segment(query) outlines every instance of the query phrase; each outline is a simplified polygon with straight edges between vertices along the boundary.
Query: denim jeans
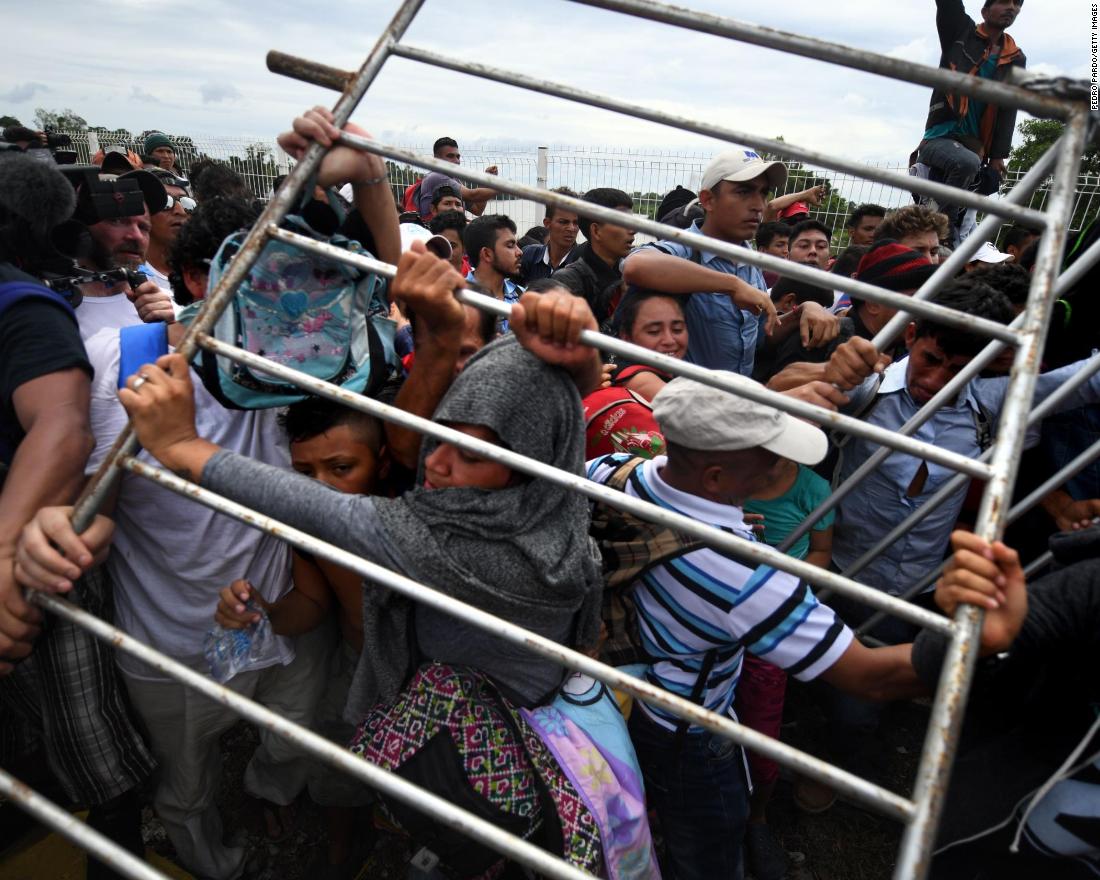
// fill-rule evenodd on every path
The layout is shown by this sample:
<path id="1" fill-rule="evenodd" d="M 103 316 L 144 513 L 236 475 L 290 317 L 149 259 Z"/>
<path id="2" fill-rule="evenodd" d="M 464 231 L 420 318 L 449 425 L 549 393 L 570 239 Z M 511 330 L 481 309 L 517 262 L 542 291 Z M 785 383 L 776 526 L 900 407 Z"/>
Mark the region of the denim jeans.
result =
<path id="1" fill-rule="evenodd" d="M 735 743 L 709 732 L 681 737 L 678 744 L 676 734 L 651 721 L 641 707 L 637 705 L 631 713 L 629 728 L 643 774 L 648 804 L 658 815 L 672 869 L 664 873 L 666 880 L 739 880 L 743 877 L 742 852 L 748 809 L 748 788 L 742 751 Z"/>
<path id="2" fill-rule="evenodd" d="M 931 167 L 941 171 L 946 185 L 961 189 L 967 189 L 981 168 L 981 158 L 958 141 L 945 137 L 923 141 L 918 152 L 918 160 Z M 939 204 L 939 210 L 947 216 L 951 224 L 952 248 L 958 245 L 958 232 L 962 212 L 959 205 Z"/>

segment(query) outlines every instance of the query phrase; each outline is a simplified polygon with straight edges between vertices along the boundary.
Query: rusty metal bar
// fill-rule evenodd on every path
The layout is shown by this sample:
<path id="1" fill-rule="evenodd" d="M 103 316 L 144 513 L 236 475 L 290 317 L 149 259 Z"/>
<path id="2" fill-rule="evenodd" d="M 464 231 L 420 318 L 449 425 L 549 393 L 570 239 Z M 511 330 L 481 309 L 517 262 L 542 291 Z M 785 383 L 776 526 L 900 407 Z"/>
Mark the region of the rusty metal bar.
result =
<path id="1" fill-rule="evenodd" d="M 1070 462 L 1010 509 L 1007 519 L 1007 524 L 1012 524 L 1024 514 L 1036 506 L 1045 496 L 1071 479 L 1100 457 L 1100 441 L 1097 441 L 1082 452 Z M 910 601 L 928 589 L 936 581 L 943 569 L 943 564 L 928 575 L 918 581 L 897 598 Z M 883 612 L 876 612 L 855 630 L 856 636 L 862 636 L 875 626 L 885 616 Z M 848 576 L 854 576 L 849 571 Z"/>
<path id="2" fill-rule="evenodd" d="M 1030 403 L 1034 393 L 1039 363 L 1053 305 L 1056 283 L 1073 206 L 1075 181 L 1089 128 L 1089 113 L 1082 107 L 1071 116 L 1060 144 L 1049 209 L 1050 222 L 1039 247 L 1026 314 L 1026 343 L 1018 347 L 1000 425 L 1001 441 L 995 445 L 992 463 L 995 473 L 983 496 L 975 532 L 989 542 L 1001 537 L 1025 437 Z M 920 880 L 928 875 L 930 861 L 978 650 L 983 611 L 975 606 L 962 606 L 954 617 L 960 630 L 953 634 L 935 697 L 915 787 L 914 800 L 917 812 L 904 831 L 895 877 Z"/>
<path id="3" fill-rule="evenodd" d="M 1046 218 L 1042 212 L 1004 200 L 998 200 L 894 171 L 876 168 L 854 161 L 790 143 L 762 137 L 746 131 L 657 110 L 646 105 L 631 103 L 567 85 L 476 62 L 465 61 L 428 50 L 399 43 L 393 49 L 393 56 L 571 101 L 738 144 L 742 144 L 770 154 L 779 155 L 868 179 L 908 192 L 918 192 L 944 202 L 962 205 L 998 215 L 1024 225 L 1044 227 Z M 322 66 L 314 76 L 304 60 L 278 53 L 283 61 L 280 67 L 269 66 L 274 72 L 329 88 L 337 88 L 343 72 Z"/>
<path id="4" fill-rule="evenodd" d="M 169 880 L 164 874 L 91 827 L 76 816 L 59 807 L 22 782 L 0 768 L 0 794 L 12 803 L 28 813 L 41 823 L 88 852 L 89 858 L 95 857 L 121 876 L 134 880 Z"/>
<path id="5" fill-rule="evenodd" d="M 467 181 L 560 208 L 599 220 L 678 242 L 708 253 L 713 253 L 741 263 L 746 263 L 812 284 L 842 290 L 862 299 L 882 304 L 947 325 L 1018 345 L 1017 334 L 998 322 L 960 313 L 927 301 L 916 301 L 910 297 L 849 278 L 798 264 L 736 245 L 624 212 L 599 206 L 576 198 L 522 184 L 472 169 L 462 169 L 461 176 Z M 442 159 L 425 156 L 368 138 L 344 132 L 339 138 L 340 144 L 452 176 L 456 173 L 454 164 Z"/>
<path id="6" fill-rule="evenodd" d="M 637 362 L 651 365 L 675 375 L 683 375 L 704 383 L 774 407 L 799 417 L 889 446 L 897 450 L 920 456 L 965 474 L 982 479 L 988 478 L 990 471 L 985 464 L 932 445 L 906 437 L 899 437 L 896 433 L 773 391 L 746 377 L 724 371 L 715 371 L 647 349 L 619 339 L 592 331 L 582 331 L 580 342 L 604 351 L 628 357 Z M 354 254 L 285 230 L 273 228 L 269 230 L 270 237 L 391 278 L 396 270 L 393 266 L 363 255 Z M 460 289 L 455 295 L 462 302 L 503 317 L 510 315 L 510 307 L 492 297 Z"/>
<path id="7" fill-rule="evenodd" d="M 1041 117 L 1067 118 L 1078 104 L 1034 92 L 1027 89 L 937 68 L 835 43 L 739 21 L 734 19 L 646 0 L 571 0 L 578 3 L 726 38 L 895 79 L 968 95 L 997 105 L 1018 107 Z"/>
<path id="8" fill-rule="evenodd" d="M 470 451 L 486 459 L 552 482 L 596 500 L 697 537 L 714 547 L 757 565 L 764 564 L 790 573 L 811 583 L 821 584 L 877 608 L 888 610 L 921 626 L 948 633 L 952 625 L 946 618 L 909 604 L 801 560 L 795 559 L 764 544 L 743 539 L 678 513 L 656 506 L 580 476 L 566 472 L 397 408 L 346 390 L 204 335 L 198 342 L 201 347 L 218 355 L 255 368 L 318 395 Z M 465 291 L 466 297 L 495 301 L 490 297 Z"/>
<path id="9" fill-rule="evenodd" d="M 224 706 L 247 720 L 276 734 L 365 784 L 433 816 L 442 822 L 548 877 L 564 880 L 591 880 L 590 876 L 540 848 L 517 837 L 384 769 L 354 755 L 349 751 L 172 659 L 63 599 L 42 593 L 34 593 L 35 604 L 89 631 L 92 635 Z M 139 473 L 141 468 L 169 478 L 157 480 L 164 484 L 177 480 L 189 489 L 183 494 L 192 495 L 193 486 L 174 476 L 137 462 L 128 457 L 119 466 Z M 242 507 L 244 522 L 255 520 L 255 514 Z"/>
<path id="10" fill-rule="evenodd" d="M 887 547 L 891 545 L 965 486 L 967 478 L 961 475 L 954 475 L 931 498 L 898 524 L 873 547 L 851 565 L 844 574 L 853 578 Z M 1100 353 L 1087 361 L 1073 377 L 1035 407 L 1027 416 L 1027 426 L 1035 425 L 1052 412 L 1100 369 Z M 997 447 L 991 447 L 979 457 L 978 461 L 990 461 Z"/>
<path id="11" fill-rule="evenodd" d="M 214 290 L 209 293 L 201 309 L 176 348 L 177 352 L 189 359 L 195 354 L 195 341 L 199 335 L 209 331 L 259 257 L 266 243 L 268 227 L 279 223 L 296 204 L 304 187 L 316 170 L 326 151 L 320 144 L 312 143 L 301 161 L 295 164 L 283 186 L 274 194 Z M 405 32 L 425 0 L 404 0 L 355 75 L 349 79 L 346 88 L 333 108 L 334 124 L 339 128 L 343 127 L 384 64 L 393 47 Z M 73 518 L 75 528 L 79 533 L 86 528 L 113 488 L 120 476 L 117 466 L 118 459 L 136 452 L 137 442 L 128 423 L 76 503 Z"/>
<path id="12" fill-rule="evenodd" d="M 167 471 L 128 457 L 121 466 L 174 492 L 284 540 L 298 548 L 349 569 L 386 588 L 455 617 L 571 669 L 586 674 L 653 705 L 658 706 L 806 774 L 812 775 L 889 817 L 904 821 L 913 811 L 912 804 L 900 796 L 671 693 L 429 587 L 184 480 Z M 373 786 L 418 806 L 405 795 L 420 790 L 402 781 L 402 788 L 378 785 L 379 776 L 396 779 L 395 775 L 381 770 L 204 677 L 131 638 L 64 601 L 39 595 L 44 606 L 56 612 L 61 605 L 66 617 L 89 628 L 98 637 L 111 640 L 118 647 L 186 683 L 203 682 L 198 689 L 255 722 L 273 730 Z M 528 844 L 503 846 L 489 840 L 493 847 L 545 873 L 545 867 L 517 854 L 527 852 Z M 497 840 L 512 837 L 496 828 Z M 449 813 L 469 815 L 447 804 Z M 547 859 L 545 851 L 534 849 Z M 475 830 L 472 821 L 465 827 Z"/>

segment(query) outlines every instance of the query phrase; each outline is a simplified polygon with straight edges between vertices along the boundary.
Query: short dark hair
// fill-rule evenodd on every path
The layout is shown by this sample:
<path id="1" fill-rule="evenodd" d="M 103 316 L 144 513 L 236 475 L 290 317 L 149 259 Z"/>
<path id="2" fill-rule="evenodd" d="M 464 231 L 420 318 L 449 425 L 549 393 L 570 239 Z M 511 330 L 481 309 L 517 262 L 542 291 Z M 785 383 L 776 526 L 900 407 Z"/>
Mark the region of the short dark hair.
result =
<path id="1" fill-rule="evenodd" d="M 853 229 L 857 227 L 863 218 L 869 216 L 885 218 L 887 212 L 885 207 L 871 203 L 863 203 L 856 207 L 851 213 L 846 224 L 846 228 Z"/>
<path id="2" fill-rule="evenodd" d="M 826 307 L 830 307 L 834 299 L 834 294 L 832 290 L 795 279 L 786 277 L 780 277 L 773 286 L 770 293 L 773 304 L 789 293 L 794 293 L 797 305 L 807 302 L 814 302 Z"/>
<path id="3" fill-rule="evenodd" d="M 959 285 L 970 285 L 981 283 L 989 286 L 1003 294 L 1013 306 L 1022 306 L 1026 304 L 1030 288 L 1030 275 L 1026 269 L 1012 262 L 1003 262 L 986 267 L 980 271 L 963 274 L 956 279 Z"/>
<path id="4" fill-rule="evenodd" d="M 1004 250 L 1011 246 L 1019 247 L 1029 243 L 1031 238 L 1041 235 L 1040 231 L 1035 229 L 1024 226 L 1013 225 L 1007 228 L 1004 232 L 1002 248 Z"/>
<path id="5" fill-rule="evenodd" d="M 500 231 L 507 231 L 515 234 L 517 230 L 515 223 L 506 215 L 492 214 L 475 218 L 467 226 L 463 235 L 463 241 L 471 267 L 476 269 L 479 263 L 481 248 L 494 249 Z"/>
<path id="6" fill-rule="evenodd" d="M 456 229 L 461 236 L 469 223 L 464 212 L 460 211 L 447 211 L 436 215 L 429 222 L 429 228 L 432 233 L 438 234 L 447 229 Z"/>
<path id="7" fill-rule="evenodd" d="M 443 147 L 453 147 L 458 148 L 458 144 L 453 138 L 447 137 L 438 138 L 433 145 L 433 155 L 438 155 Z"/>
<path id="8" fill-rule="evenodd" d="M 800 222 L 793 227 L 790 234 L 790 240 L 792 244 L 797 239 L 804 233 L 811 230 L 821 231 L 831 242 L 832 236 L 832 230 L 822 222 L 815 219 L 807 219 Z"/>
<path id="9" fill-rule="evenodd" d="M 582 197 L 584 201 L 603 207 L 611 209 L 620 209 L 625 208 L 633 211 L 634 203 L 632 197 L 620 189 L 603 187 L 589 190 Z M 587 240 L 591 238 L 591 228 L 593 224 L 600 221 L 582 214 L 579 218 L 581 230 Z"/>
<path id="10" fill-rule="evenodd" d="M 336 427 L 347 425 L 352 428 L 358 439 L 367 444 L 376 454 L 380 451 L 383 440 L 383 424 L 377 417 L 326 398 L 311 396 L 289 406 L 277 419 L 287 434 L 289 443 L 293 444 L 306 441 L 323 434 Z"/>
<path id="11" fill-rule="evenodd" d="M 442 184 L 434 189 L 431 195 L 431 205 L 434 206 L 440 202 L 443 198 L 449 197 L 453 197 L 461 199 L 459 192 L 455 188 L 448 184 Z"/>
<path id="12" fill-rule="evenodd" d="M 870 250 L 870 246 L 864 245 L 850 245 L 839 254 L 829 270 L 830 273 L 850 277 L 856 271 L 863 256 Z"/>
<path id="13" fill-rule="evenodd" d="M 239 230 L 250 228 L 259 214 L 253 202 L 230 197 L 215 197 L 199 204 L 186 224 L 180 229 L 168 255 L 169 279 L 175 301 L 180 305 L 188 305 L 194 300 L 184 281 L 183 274 L 185 269 L 208 269 L 211 260 L 215 257 L 225 238 Z"/>
<path id="14" fill-rule="evenodd" d="M 661 291 L 643 288 L 633 288 L 621 300 L 613 315 L 613 325 L 618 335 L 629 334 L 632 330 L 642 305 L 649 300 L 657 298 L 670 299 L 683 313 L 683 303 L 681 297 Z"/>
<path id="15" fill-rule="evenodd" d="M 975 279 L 955 279 L 931 298 L 932 302 L 975 317 L 980 317 L 1007 325 L 1014 319 L 1016 314 L 1006 296 L 979 278 Z M 915 335 L 917 339 L 932 338 L 948 357 L 964 356 L 973 357 L 988 344 L 988 337 L 969 331 L 937 323 L 933 318 L 917 318 Z"/>
<path id="16" fill-rule="evenodd" d="M 764 249 L 771 245 L 776 238 L 790 238 L 792 230 L 790 225 L 780 221 L 769 221 L 761 224 L 756 231 L 755 241 L 758 249 Z"/>
<path id="17" fill-rule="evenodd" d="M 563 186 L 551 190 L 551 192 L 575 198 L 580 198 L 579 194 L 568 187 Z M 546 219 L 552 219 L 556 211 L 557 206 L 547 203 L 545 215 Z"/>
<path id="18" fill-rule="evenodd" d="M 195 199 L 200 202 L 219 196 L 226 197 L 233 197 L 250 200 L 255 198 L 242 176 L 226 164 L 215 162 L 201 169 L 200 176 L 196 179 L 192 179 L 192 188 Z"/>

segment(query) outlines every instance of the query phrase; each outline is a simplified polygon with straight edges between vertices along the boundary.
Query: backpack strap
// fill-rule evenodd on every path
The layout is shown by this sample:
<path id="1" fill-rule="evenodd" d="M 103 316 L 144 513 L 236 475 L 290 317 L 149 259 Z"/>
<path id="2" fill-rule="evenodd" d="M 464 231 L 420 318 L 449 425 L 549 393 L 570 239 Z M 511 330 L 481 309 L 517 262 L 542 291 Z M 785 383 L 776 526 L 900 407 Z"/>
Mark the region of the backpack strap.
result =
<path id="1" fill-rule="evenodd" d="M 168 353 L 167 326 L 162 321 L 122 327 L 120 331 L 120 348 L 118 386 L 121 389 L 125 387 L 127 379 L 146 364 L 153 363 L 160 357 Z"/>
<path id="2" fill-rule="evenodd" d="M 73 306 L 68 299 L 61 294 L 48 288 L 43 285 L 28 281 L 14 281 L 0 284 L 0 316 L 10 308 L 18 303 L 27 299 L 33 299 L 44 300 L 63 307 L 69 314 L 74 314 Z"/>
<path id="3" fill-rule="evenodd" d="M 716 662 L 718 649 L 710 649 L 704 656 L 701 667 L 689 698 L 693 704 L 702 705 L 704 693 L 709 676 Z M 690 726 L 690 720 L 682 719 L 678 722 L 675 734 L 675 751 L 678 755 L 682 750 L 687 732 Z"/>

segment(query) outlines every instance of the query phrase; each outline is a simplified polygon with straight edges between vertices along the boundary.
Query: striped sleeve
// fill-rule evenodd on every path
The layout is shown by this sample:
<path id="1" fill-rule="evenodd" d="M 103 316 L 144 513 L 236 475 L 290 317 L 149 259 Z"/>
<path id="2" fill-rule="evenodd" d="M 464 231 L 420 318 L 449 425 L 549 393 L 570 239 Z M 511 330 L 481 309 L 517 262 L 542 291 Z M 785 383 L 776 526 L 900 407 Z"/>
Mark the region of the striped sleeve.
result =
<path id="1" fill-rule="evenodd" d="M 739 591 L 727 615 L 728 625 L 745 649 L 762 659 L 784 669 L 797 678 L 806 681 L 816 678 L 838 661 L 854 636 L 829 607 L 819 603 L 807 586 L 792 575 L 763 566 L 758 568 Z"/>

